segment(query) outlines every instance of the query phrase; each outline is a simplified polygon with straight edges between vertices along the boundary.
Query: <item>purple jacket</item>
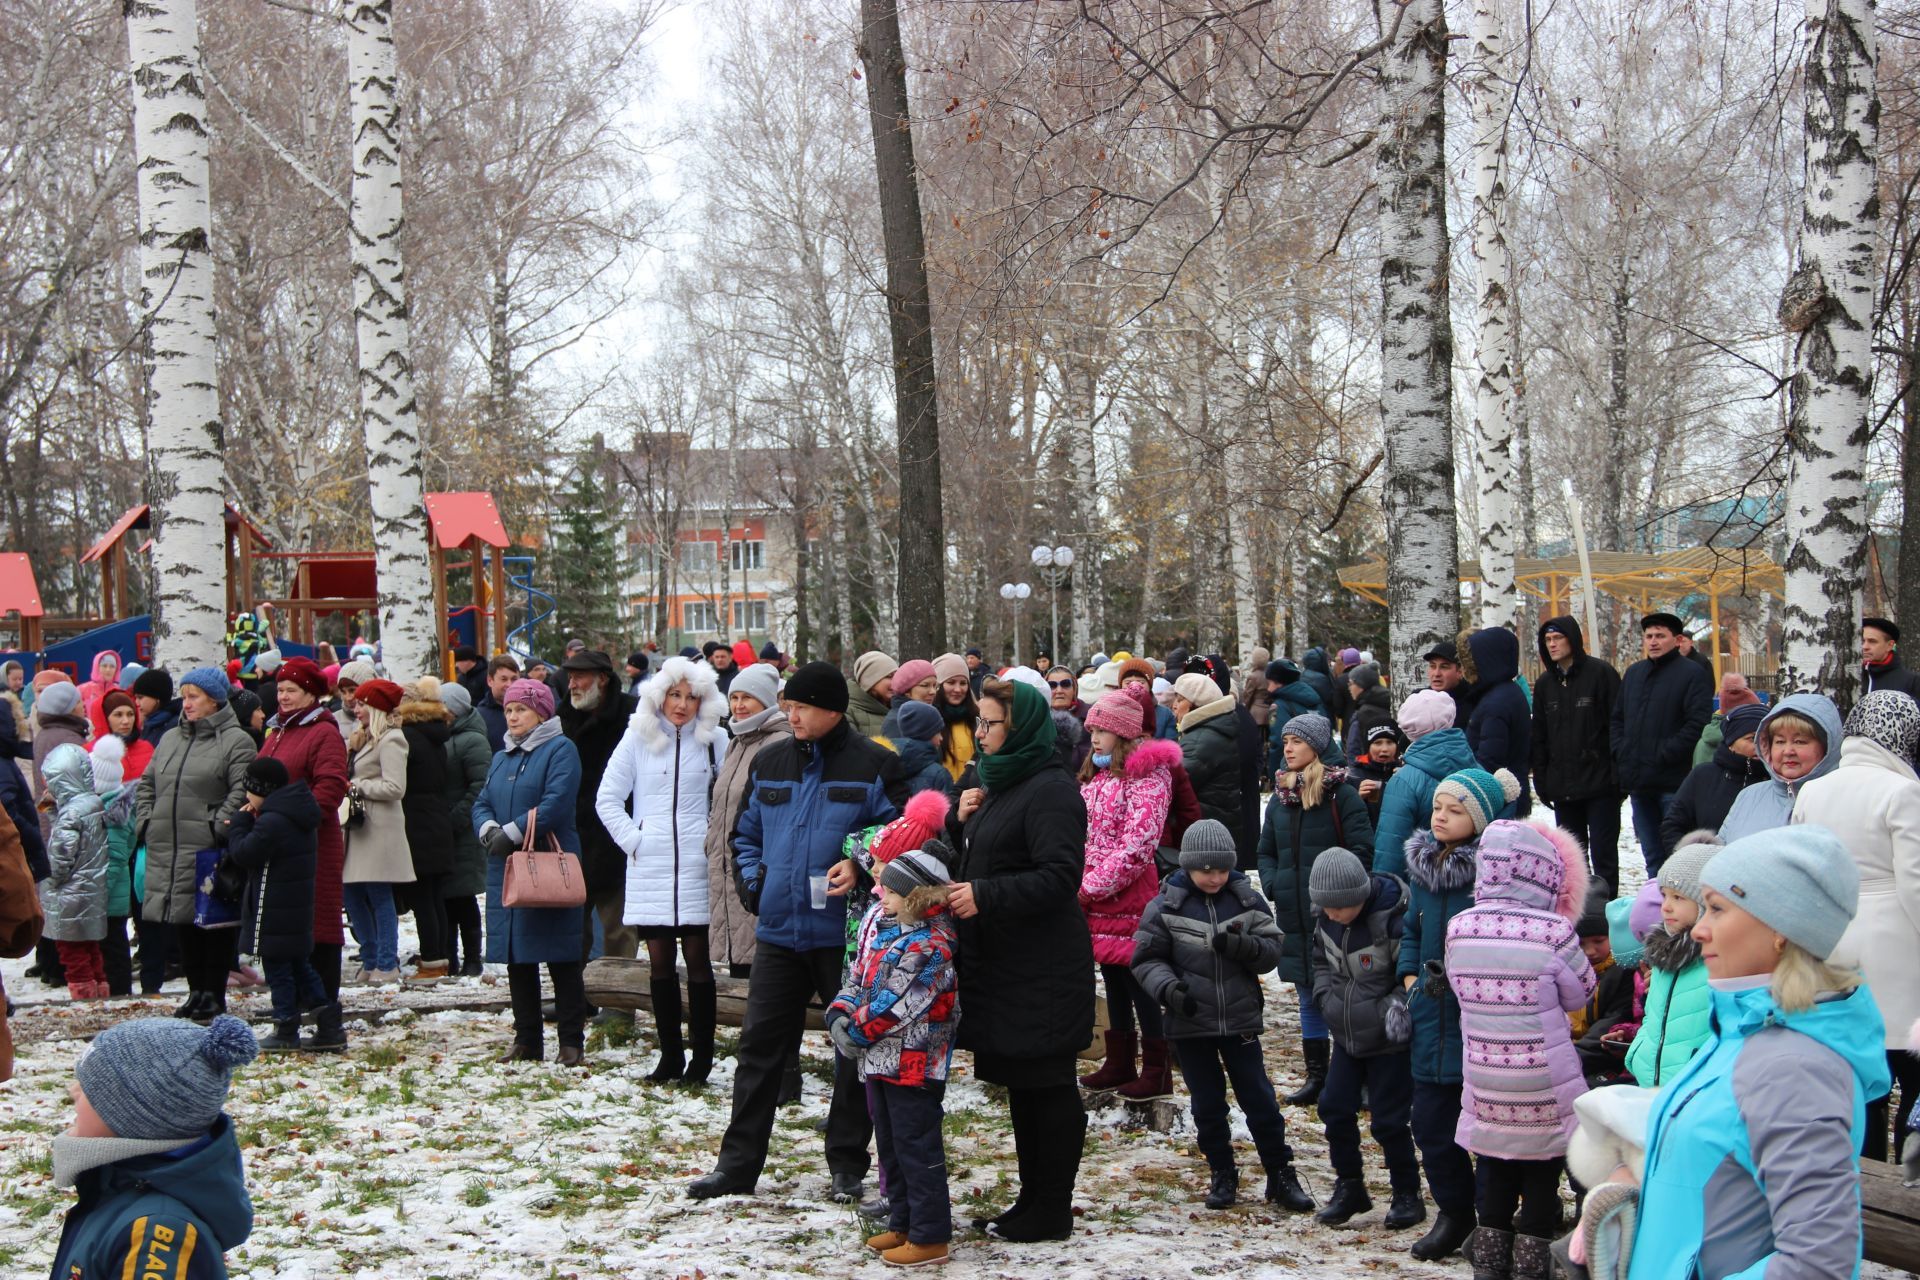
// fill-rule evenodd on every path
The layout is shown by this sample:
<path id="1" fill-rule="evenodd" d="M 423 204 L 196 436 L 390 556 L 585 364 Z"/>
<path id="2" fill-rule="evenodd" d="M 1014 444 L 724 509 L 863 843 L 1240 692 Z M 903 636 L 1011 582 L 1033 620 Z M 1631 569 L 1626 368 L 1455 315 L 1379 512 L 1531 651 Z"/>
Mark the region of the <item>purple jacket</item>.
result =
<path id="1" fill-rule="evenodd" d="M 1505 820 L 1490 823 L 1480 840 L 1474 905 L 1457 914 L 1448 925 L 1444 969 L 1461 1010 L 1464 1082 L 1456 1142 L 1478 1156 L 1539 1161 L 1564 1155 L 1576 1121 L 1572 1103 L 1587 1087 L 1570 1034 L 1567 1013 L 1585 1005 L 1597 982 L 1573 929 L 1587 890 L 1583 854 L 1569 832 L 1519 821 Z"/>

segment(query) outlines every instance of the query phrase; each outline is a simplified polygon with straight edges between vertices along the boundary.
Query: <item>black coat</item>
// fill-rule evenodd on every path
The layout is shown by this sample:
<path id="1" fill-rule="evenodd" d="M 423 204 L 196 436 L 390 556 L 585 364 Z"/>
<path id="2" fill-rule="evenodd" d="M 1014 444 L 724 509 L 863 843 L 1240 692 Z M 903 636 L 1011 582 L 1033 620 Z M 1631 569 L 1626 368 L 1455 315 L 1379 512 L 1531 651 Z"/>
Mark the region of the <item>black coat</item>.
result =
<path id="1" fill-rule="evenodd" d="M 1248 873 L 1255 869 L 1261 798 L 1261 779 L 1264 772 L 1266 751 L 1260 727 L 1244 703 L 1235 708 L 1236 744 L 1239 752 L 1240 822 L 1234 829 L 1238 869 Z"/>
<path id="2" fill-rule="evenodd" d="M 1504 768 L 1513 774 L 1522 787 L 1515 814 L 1522 817 L 1529 811 L 1528 788 L 1531 745 L 1531 712 L 1525 695 L 1516 681 L 1519 653 L 1517 637 L 1503 626 L 1474 631 L 1467 640 L 1476 675 L 1471 714 L 1466 727 L 1469 744 L 1482 768 L 1490 772 Z"/>
<path id="3" fill-rule="evenodd" d="M 1546 804 L 1619 796 L 1611 745 L 1611 723 L 1621 679 L 1610 665 L 1585 653 L 1580 626 L 1572 617 L 1550 618 L 1540 629 L 1538 643 L 1544 670 L 1534 686 L 1531 761 L 1537 793 Z M 1545 631 L 1551 625 L 1568 637 L 1574 655 L 1564 671 L 1546 655 Z"/>
<path id="4" fill-rule="evenodd" d="M 624 890 L 626 857 L 616 841 L 607 833 L 595 810 L 597 792 L 611 756 L 619 743 L 637 706 L 636 699 L 610 687 L 598 706 L 589 712 L 576 711 L 569 700 L 563 700 L 559 714 L 563 730 L 580 755 L 581 777 L 576 807 L 576 828 L 581 844 L 582 872 L 590 896 Z"/>
<path id="5" fill-rule="evenodd" d="M 1718 831 L 1740 791 L 1752 783 L 1766 781 L 1769 775 L 1760 760 L 1740 756 L 1724 744 L 1716 749 L 1712 760 L 1694 767 L 1680 786 L 1661 824 L 1662 845 L 1669 850 L 1675 848 L 1682 837 L 1696 829 Z"/>
<path id="6" fill-rule="evenodd" d="M 445 795 L 448 786 L 447 745 L 451 735 L 451 723 L 443 719 L 406 721 L 403 717 L 402 729 L 408 745 L 405 794 L 402 801 L 405 830 L 415 875 L 420 878 L 445 876 L 454 870 L 454 834 L 451 814 Z"/>
<path id="7" fill-rule="evenodd" d="M 1239 718 L 1231 706 L 1182 730 L 1180 738 L 1183 761 L 1204 817 L 1221 822 L 1233 833 L 1237 851 L 1247 834 L 1244 804 Z M 1206 709 L 1197 708 L 1188 719 Z"/>
<path id="8" fill-rule="evenodd" d="M 951 879 L 970 883 L 979 915 L 956 920 L 959 985 L 965 995 L 958 1044 L 975 1054 L 976 1071 L 983 1079 L 1013 1087 L 1073 1082 L 1073 1057 L 1092 1041 L 1094 1010 L 1094 962 L 1089 927 L 1077 897 L 1084 869 L 1087 817 L 1078 785 L 1064 767 L 1052 762 L 1002 792 L 990 794 L 964 825 L 950 818 L 949 833 L 958 855 Z"/>
<path id="9" fill-rule="evenodd" d="M 1898 650 L 1889 655 L 1888 666 L 1878 671 L 1863 667 L 1862 697 L 1869 693 L 1884 690 L 1903 692 L 1920 702 L 1920 674 L 1902 666 Z"/>
<path id="10" fill-rule="evenodd" d="M 1610 737 L 1618 784 L 1623 791 L 1676 791 L 1691 770 L 1692 753 L 1712 713 L 1713 684 L 1706 670 L 1674 649 L 1656 659 L 1643 659 L 1631 665 L 1624 675 L 1612 715 Z"/>
<path id="11" fill-rule="evenodd" d="M 314 947 L 314 897 L 318 862 L 317 833 L 323 815 L 307 783 L 296 780 L 264 797 L 258 817 L 245 808 L 236 812 L 229 828 L 227 854 L 249 873 L 241 921 L 240 952 L 263 959 L 306 959 Z"/>

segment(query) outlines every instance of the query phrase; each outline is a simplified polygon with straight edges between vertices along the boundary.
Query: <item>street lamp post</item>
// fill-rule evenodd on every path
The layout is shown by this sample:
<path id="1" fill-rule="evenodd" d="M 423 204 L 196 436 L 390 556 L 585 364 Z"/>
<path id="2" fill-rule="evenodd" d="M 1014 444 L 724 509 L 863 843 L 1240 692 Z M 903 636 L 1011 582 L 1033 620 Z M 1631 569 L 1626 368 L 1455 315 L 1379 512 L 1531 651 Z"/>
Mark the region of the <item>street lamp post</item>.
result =
<path id="1" fill-rule="evenodd" d="M 1030 597 L 1032 588 L 1026 582 L 1014 583 L 1009 582 L 1001 584 L 999 591 L 1001 598 L 1013 606 L 1015 617 L 1014 646 L 1014 666 L 1021 665 L 1020 634 L 1022 628 L 1021 617 L 1025 601 Z"/>
<path id="2" fill-rule="evenodd" d="M 1075 557 L 1071 548 L 1063 545 L 1052 547 L 1040 545 L 1031 549 L 1031 562 L 1049 587 L 1051 604 L 1052 623 L 1051 627 L 1052 657 L 1055 662 L 1061 661 L 1058 634 L 1058 610 L 1057 591 L 1069 577 Z"/>

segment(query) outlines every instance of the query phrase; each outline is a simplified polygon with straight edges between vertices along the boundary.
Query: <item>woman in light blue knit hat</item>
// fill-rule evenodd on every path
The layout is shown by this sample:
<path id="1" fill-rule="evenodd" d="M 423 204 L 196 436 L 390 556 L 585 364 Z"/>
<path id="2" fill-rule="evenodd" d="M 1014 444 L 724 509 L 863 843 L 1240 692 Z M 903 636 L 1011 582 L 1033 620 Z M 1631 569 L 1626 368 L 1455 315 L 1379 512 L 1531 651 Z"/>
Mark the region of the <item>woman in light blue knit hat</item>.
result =
<path id="1" fill-rule="evenodd" d="M 1713 990 L 1713 1034 L 1680 1074 L 1662 1087 L 1646 1130 L 1644 1182 L 1635 1205 L 1627 1169 L 1590 1195 L 1582 1226 L 1588 1260 L 1603 1274 L 1645 1280 L 1764 1274 L 1842 1277 L 1857 1275 L 1862 1254 L 1859 1159 L 1866 1103 L 1889 1088 L 1881 1016 L 1858 974 L 1827 963 L 1857 909 L 1860 877 L 1844 844 L 1826 827 L 1797 825 L 1769 829 L 1732 842 L 1709 858 L 1700 874 L 1705 910 L 1694 930 Z"/>

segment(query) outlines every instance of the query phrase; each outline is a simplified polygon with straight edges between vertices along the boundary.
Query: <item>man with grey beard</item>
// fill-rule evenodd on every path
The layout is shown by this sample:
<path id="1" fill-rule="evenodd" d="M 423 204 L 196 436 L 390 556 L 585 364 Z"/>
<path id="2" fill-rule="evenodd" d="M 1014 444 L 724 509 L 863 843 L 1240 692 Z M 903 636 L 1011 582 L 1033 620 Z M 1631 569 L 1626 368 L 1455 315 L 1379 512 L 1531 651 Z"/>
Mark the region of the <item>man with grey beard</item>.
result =
<path id="1" fill-rule="evenodd" d="M 588 900 L 583 917 L 582 959 L 590 955 L 593 933 L 591 912 L 599 916 L 604 955 L 632 958 L 637 954 L 637 934 L 622 922 L 626 859 L 620 847 L 608 834 L 595 811 L 595 800 L 603 773 L 635 710 L 636 698 L 620 691 L 612 659 L 606 653 L 582 648 L 562 662 L 568 690 L 559 712 L 563 733 L 576 747 L 582 769 L 575 814 Z"/>

